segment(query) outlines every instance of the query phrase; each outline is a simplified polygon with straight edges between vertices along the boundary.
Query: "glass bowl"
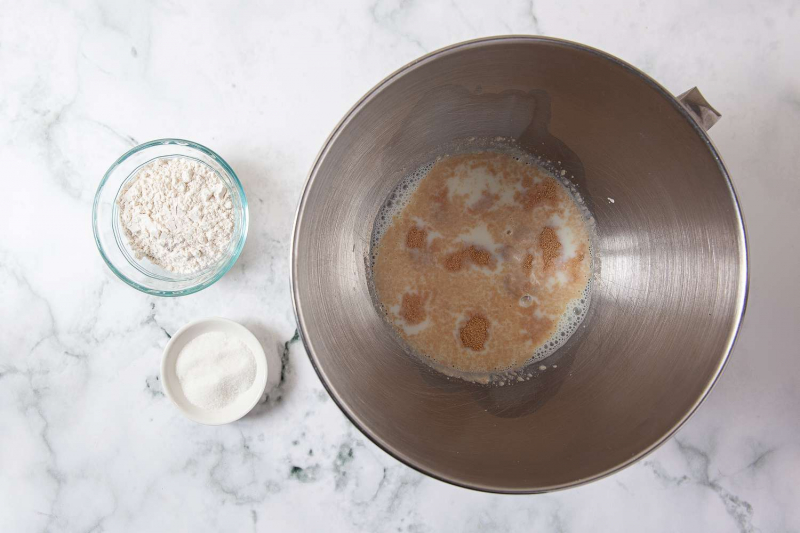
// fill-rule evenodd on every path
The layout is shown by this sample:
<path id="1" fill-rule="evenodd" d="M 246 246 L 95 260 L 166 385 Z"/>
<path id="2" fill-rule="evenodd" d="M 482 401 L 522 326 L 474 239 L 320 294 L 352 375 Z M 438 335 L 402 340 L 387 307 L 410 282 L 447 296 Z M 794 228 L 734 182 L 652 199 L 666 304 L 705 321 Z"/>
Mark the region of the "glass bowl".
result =
<path id="1" fill-rule="evenodd" d="M 101 256 L 115 275 L 133 288 L 149 294 L 167 297 L 182 296 L 197 292 L 211 285 L 221 278 L 235 263 L 244 247 L 248 226 L 248 208 L 244 190 L 234 171 L 219 155 L 204 146 L 190 141 L 177 139 L 161 139 L 148 142 L 135 147 L 123 155 L 111 166 L 102 179 L 95 196 L 92 217 L 94 238 Z M 215 171 L 227 188 L 234 209 L 234 228 L 232 237 L 226 252 L 213 264 L 204 269 L 188 274 L 179 274 L 168 271 L 150 262 L 147 258 L 137 259 L 121 229 L 117 199 L 123 187 L 135 177 L 141 167 L 157 159 L 177 157 L 191 159 L 206 164 Z"/>

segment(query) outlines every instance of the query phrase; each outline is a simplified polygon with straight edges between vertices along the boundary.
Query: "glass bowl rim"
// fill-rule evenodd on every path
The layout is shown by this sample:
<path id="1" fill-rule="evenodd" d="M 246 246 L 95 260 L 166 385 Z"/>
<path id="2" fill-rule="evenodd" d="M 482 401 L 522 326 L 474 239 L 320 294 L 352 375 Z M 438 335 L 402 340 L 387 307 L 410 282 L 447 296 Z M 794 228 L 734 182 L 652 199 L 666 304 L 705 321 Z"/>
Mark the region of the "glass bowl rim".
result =
<path id="1" fill-rule="evenodd" d="M 96 191 L 92 208 L 92 227 L 94 240 L 99 252 L 105 263 L 116 276 L 128 285 L 144 293 L 164 297 L 176 297 L 196 293 L 212 285 L 228 272 L 238 259 L 245 244 L 249 225 L 249 211 L 245 191 L 237 175 L 224 159 L 212 150 L 198 143 L 184 139 L 172 138 L 162 138 L 140 144 L 127 151 L 112 164 L 105 173 Z M 98 225 L 98 207 L 101 195 L 107 182 L 116 169 L 130 157 L 155 146 L 174 145 L 187 147 L 197 150 L 216 161 L 228 175 L 241 199 L 242 211 L 242 232 L 234 250 L 229 258 L 212 277 L 205 281 L 179 290 L 170 290 L 154 289 L 140 284 L 129 278 L 116 268 L 107 255 L 100 240 Z"/>

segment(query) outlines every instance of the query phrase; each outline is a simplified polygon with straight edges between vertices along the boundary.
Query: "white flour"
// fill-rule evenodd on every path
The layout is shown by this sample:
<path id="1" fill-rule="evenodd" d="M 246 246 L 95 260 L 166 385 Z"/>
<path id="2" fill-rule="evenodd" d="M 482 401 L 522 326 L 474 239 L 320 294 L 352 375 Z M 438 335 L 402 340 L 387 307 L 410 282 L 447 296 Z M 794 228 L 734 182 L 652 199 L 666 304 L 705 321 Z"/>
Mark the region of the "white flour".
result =
<path id="1" fill-rule="evenodd" d="M 237 398 L 251 387 L 255 379 L 256 365 L 253 353 L 241 340 L 221 332 L 210 332 L 201 335 L 189 342 L 178 355 L 176 366 L 177 377 L 186 399 L 195 406 L 208 410 L 220 409 L 234 402 Z"/>
<path id="2" fill-rule="evenodd" d="M 143 168 L 124 189 L 117 200 L 122 228 L 137 259 L 147 258 L 154 264 L 174 273 L 183 274 L 199 271 L 213 264 L 223 255 L 231 240 L 234 227 L 234 211 L 227 187 L 211 168 L 194 160 L 182 158 L 157 159 Z"/>

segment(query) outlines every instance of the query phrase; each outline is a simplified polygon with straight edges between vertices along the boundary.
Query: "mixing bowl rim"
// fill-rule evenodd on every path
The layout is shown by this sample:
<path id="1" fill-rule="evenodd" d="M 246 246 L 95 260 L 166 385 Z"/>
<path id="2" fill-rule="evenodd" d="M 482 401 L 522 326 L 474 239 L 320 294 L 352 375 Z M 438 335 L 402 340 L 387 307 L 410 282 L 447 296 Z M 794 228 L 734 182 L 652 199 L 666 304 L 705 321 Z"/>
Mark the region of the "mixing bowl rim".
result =
<path id="1" fill-rule="evenodd" d="M 643 71 L 609 53 L 577 42 L 551 37 L 524 35 L 506 35 L 480 38 L 461 42 L 433 51 L 414 60 L 391 73 L 362 96 L 346 113 L 334 128 L 318 153 L 305 181 L 295 214 L 290 251 L 290 279 L 292 303 L 299 335 L 313 368 L 333 401 L 358 430 L 389 455 L 414 470 L 451 485 L 478 491 L 503 494 L 534 494 L 551 492 L 579 486 L 602 479 L 622 470 L 644 458 L 666 442 L 696 411 L 718 380 L 730 356 L 738 336 L 746 310 L 749 288 L 749 259 L 745 224 L 738 198 L 729 174 L 718 151 L 706 132 L 674 95 Z M 741 254 L 739 258 L 739 277 L 737 281 L 736 316 L 717 367 L 699 396 L 682 418 L 645 449 L 608 469 L 590 476 L 558 485 L 532 488 L 511 488 L 466 482 L 448 478 L 443 474 L 429 470 L 374 434 L 342 400 L 320 366 L 315 349 L 305 333 L 306 325 L 297 287 L 297 242 L 309 192 L 316 178 L 320 164 L 336 139 L 348 123 L 365 104 L 391 83 L 420 64 L 459 50 L 484 45 L 514 41 L 529 43 L 541 43 L 564 46 L 583 52 L 587 52 L 620 66 L 639 77 L 670 102 L 691 125 L 713 155 L 726 182 L 735 209 L 737 222 L 737 238 Z"/>

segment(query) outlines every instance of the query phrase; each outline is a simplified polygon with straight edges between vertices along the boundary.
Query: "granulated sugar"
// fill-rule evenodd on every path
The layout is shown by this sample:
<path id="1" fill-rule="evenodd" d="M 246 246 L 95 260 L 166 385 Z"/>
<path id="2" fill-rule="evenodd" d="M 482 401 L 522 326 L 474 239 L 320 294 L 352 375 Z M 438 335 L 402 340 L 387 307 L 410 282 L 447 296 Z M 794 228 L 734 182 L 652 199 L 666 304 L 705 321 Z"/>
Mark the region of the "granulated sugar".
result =
<path id="1" fill-rule="evenodd" d="M 220 332 L 210 332 L 201 335 L 189 342 L 179 353 L 176 364 L 176 372 L 180 385 L 187 400 L 195 406 L 210 410 L 223 408 L 232 403 L 253 385 L 256 373 L 256 362 L 252 351 L 239 339 Z"/>
<path id="2" fill-rule="evenodd" d="M 146 258 L 154 264 L 174 273 L 187 274 L 201 270 L 212 265 L 221 258 L 229 246 L 234 231 L 234 210 L 227 188 L 215 171 L 199 161 L 183 158 L 161 158 L 143 167 L 121 192 L 117 200 L 121 225 L 136 259 Z"/>

